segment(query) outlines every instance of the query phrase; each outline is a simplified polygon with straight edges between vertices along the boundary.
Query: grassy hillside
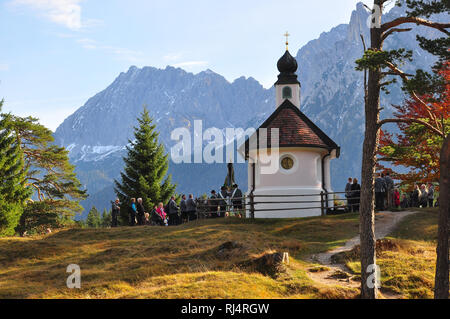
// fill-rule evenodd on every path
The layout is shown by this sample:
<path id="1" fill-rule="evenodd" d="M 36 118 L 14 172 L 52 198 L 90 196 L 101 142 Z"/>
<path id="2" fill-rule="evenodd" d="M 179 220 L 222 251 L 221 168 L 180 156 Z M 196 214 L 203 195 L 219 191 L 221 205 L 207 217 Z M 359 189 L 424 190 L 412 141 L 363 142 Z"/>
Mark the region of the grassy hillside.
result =
<path id="1" fill-rule="evenodd" d="M 64 230 L 45 236 L 29 238 L 0 238 L 0 298 L 353 298 L 358 296 L 358 289 L 323 285 L 312 281 L 308 275 L 308 270 L 317 266 L 308 261 L 310 255 L 343 245 L 349 239 L 358 234 L 358 214 L 284 220 L 261 220 L 219 219 L 196 222 L 176 227 L 127 227 L 112 229 L 74 229 Z M 409 217 L 393 235 L 398 243 L 408 243 L 408 250 L 386 252 L 386 258 L 381 259 L 381 268 L 390 270 L 383 278 L 385 284 L 388 280 L 393 289 L 407 297 L 429 297 L 434 256 L 436 212 L 427 212 Z M 248 265 L 262 254 L 276 252 L 289 252 L 290 262 L 285 271 L 276 276 L 269 276 Z M 81 289 L 66 289 L 66 266 L 73 263 L 81 267 Z M 413 268 L 418 281 L 427 283 L 426 290 L 412 295 L 402 281 L 405 272 Z M 226 241 L 235 241 L 239 247 L 220 253 L 218 247 Z M 357 272 L 357 262 L 348 259 L 348 265 Z M 409 238 L 422 233 L 424 238 Z M 407 267 L 397 267 L 398 262 Z"/>
<path id="2" fill-rule="evenodd" d="M 385 239 L 377 242 L 377 263 L 380 267 L 381 273 L 381 281 L 382 291 L 402 295 L 403 298 L 433 298 L 433 292 L 435 271 L 436 255 L 437 229 L 438 213 L 437 209 L 421 209 L 419 213 L 405 217 L 392 234 Z M 359 247 L 356 247 L 353 251 L 343 254 L 343 258 L 347 266 L 356 274 L 360 274 L 359 251 Z"/>

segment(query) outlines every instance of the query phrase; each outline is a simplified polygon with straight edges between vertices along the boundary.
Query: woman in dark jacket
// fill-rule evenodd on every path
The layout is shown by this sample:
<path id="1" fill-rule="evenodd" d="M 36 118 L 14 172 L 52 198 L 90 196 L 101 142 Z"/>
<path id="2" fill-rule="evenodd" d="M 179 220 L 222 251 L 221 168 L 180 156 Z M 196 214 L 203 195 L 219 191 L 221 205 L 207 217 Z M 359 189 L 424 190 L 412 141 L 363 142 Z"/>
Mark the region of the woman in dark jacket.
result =
<path id="1" fill-rule="evenodd" d="M 136 223 L 136 217 L 137 211 L 136 200 L 135 198 L 131 198 L 131 203 L 130 216 L 130 226 L 134 226 Z"/>
<path id="2" fill-rule="evenodd" d="M 352 212 L 356 212 L 359 211 L 360 197 L 360 190 L 361 188 L 356 178 L 353 179 L 353 183 L 351 186 L 351 190 L 352 204 L 351 206 Z"/>

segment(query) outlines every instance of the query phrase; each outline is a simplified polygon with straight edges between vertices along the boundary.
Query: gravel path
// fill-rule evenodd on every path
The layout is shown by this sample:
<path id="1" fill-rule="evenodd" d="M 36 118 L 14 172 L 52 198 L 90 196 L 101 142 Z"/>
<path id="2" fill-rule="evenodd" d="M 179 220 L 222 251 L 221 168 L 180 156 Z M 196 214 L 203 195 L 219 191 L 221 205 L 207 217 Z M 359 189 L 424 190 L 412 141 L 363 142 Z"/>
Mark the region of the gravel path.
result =
<path id="1" fill-rule="evenodd" d="M 309 275 L 313 280 L 327 285 L 340 286 L 352 288 L 360 288 L 360 282 L 358 281 L 352 280 L 352 275 L 348 273 L 347 267 L 343 264 L 332 264 L 331 257 L 335 254 L 351 250 L 360 243 L 360 239 L 359 235 L 345 242 L 345 245 L 323 253 L 317 254 L 312 256 L 310 261 L 318 263 L 326 267 L 328 270 L 316 272 L 308 272 Z M 383 238 L 392 232 L 399 221 L 400 222 L 406 216 L 416 213 L 412 211 L 405 211 L 397 212 L 383 211 L 375 214 L 375 235 L 377 240 Z M 385 298 L 397 298 L 402 296 L 397 296 L 385 294 Z"/>

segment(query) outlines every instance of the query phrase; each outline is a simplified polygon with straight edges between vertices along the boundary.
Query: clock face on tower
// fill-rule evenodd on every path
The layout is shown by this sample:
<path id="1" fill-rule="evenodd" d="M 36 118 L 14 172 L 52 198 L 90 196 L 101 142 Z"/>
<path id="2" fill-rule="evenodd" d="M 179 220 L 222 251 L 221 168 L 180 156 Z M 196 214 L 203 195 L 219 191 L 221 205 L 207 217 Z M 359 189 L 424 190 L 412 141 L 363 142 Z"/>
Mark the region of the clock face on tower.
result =
<path id="1" fill-rule="evenodd" d="M 281 165 L 283 169 L 288 170 L 292 168 L 294 163 L 292 158 L 287 156 L 288 157 L 284 157 L 281 161 Z"/>

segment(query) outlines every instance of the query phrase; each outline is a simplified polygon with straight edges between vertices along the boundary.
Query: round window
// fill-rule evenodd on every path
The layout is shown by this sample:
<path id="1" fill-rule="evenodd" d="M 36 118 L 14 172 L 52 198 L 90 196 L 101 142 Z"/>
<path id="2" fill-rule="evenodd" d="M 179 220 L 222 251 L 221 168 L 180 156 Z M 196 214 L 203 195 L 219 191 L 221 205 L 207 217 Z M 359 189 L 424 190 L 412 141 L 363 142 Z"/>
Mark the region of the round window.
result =
<path id="1" fill-rule="evenodd" d="M 292 168 L 294 164 L 294 162 L 292 158 L 287 156 L 281 160 L 281 165 L 283 169 L 288 170 Z"/>

